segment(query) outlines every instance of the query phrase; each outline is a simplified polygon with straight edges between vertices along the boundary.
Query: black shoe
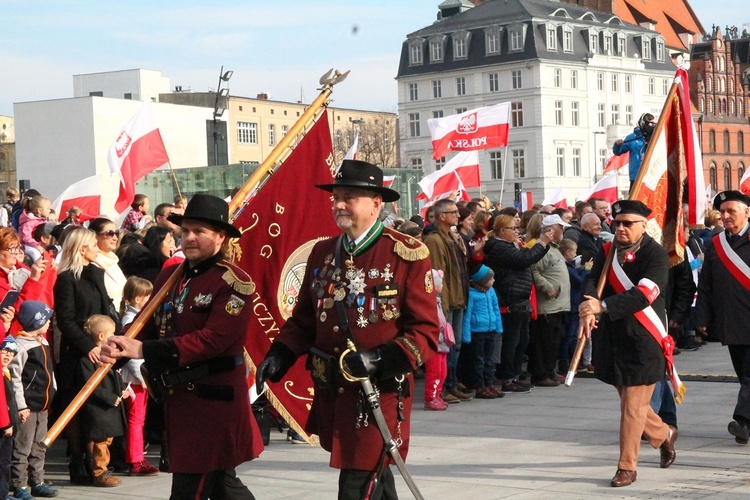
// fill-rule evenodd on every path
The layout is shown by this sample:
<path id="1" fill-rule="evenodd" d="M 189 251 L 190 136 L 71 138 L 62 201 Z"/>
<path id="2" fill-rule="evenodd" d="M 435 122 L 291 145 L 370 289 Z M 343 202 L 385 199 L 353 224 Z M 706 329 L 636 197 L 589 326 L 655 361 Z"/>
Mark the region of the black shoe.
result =
<path id="1" fill-rule="evenodd" d="M 740 422 L 734 420 L 728 424 L 728 431 L 731 435 L 735 436 L 736 443 L 744 445 L 748 443 L 750 437 L 750 433 L 748 429 L 748 426 Z"/>
<path id="2" fill-rule="evenodd" d="M 531 392 L 529 388 L 522 387 L 522 386 L 515 382 L 509 382 L 511 383 L 506 383 L 502 385 L 502 392 L 507 393 L 523 394 L 527 394 Z"/>

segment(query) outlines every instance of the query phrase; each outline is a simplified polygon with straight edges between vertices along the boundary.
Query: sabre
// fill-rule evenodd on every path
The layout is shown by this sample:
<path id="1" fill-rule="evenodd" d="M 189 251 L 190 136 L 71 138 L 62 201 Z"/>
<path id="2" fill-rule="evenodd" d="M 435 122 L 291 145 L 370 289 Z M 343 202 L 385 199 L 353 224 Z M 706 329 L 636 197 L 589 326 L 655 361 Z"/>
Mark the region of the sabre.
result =
<path id="1" fill-rule="evenodd" d="M 392 436 L 389 429 L 380 405 L 379 396 L 369 376 L 363 377 L 355 377 L 345 368 L 344 357 L 350 352 L 357 352 L 356 346 L 351 339 L 347 339 L 347 349 L 342 354 L 339 360 L 339 366 L 343 377 L 350 382 L 360 382 L 371 411 L 385 443 L 385 447 L 386 451 L 391 457 L 415 499 L 419 500 L 423 500 L 424 498 L 414 482 L 398 450 L 398 445 Z"/>

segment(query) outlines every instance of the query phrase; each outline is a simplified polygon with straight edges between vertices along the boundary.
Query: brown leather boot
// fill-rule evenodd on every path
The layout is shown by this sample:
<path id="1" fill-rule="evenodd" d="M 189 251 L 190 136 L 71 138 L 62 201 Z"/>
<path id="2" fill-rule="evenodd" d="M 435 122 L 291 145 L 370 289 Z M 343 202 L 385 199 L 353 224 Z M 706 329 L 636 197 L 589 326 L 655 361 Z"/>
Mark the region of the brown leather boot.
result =
<path id="1" fill-rule="evenodd" d="M 103 487 L 113 487 L 118 486 L 122 481 L 118 478 L 112 476 L 111 472 L 107 470 L 98 476 L 93 477 L 92 486 Z"/>

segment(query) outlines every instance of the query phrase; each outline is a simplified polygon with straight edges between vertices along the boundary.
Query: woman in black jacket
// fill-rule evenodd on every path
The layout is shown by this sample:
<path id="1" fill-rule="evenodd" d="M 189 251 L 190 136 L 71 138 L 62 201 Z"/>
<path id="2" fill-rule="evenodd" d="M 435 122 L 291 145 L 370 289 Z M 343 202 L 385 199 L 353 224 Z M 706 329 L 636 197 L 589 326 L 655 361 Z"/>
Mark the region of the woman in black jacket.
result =
<path id="1" fill-rule="evenodd" d="M 494 271 L 495 275 L 494 287 L 500 303 L 503 331 L 502 337 L 498 336 L 502 343 L 500 351 L 498 377 L 503 381 L 502 390 L 506 392 L 529 393 L 531 386 L 518 380 L 524 355 L 529 341 L 529 321 L 531 310 L 530 298 L 533 280 L 531 266 L 543 258 L 547 252 L 550 237 L 545 231 L 531 248 L 520 247 L 518 243 L 519 229 L 513 217 L 506 215 L 498 215 L 494 221 L 493 235 L 484 246 L 484 263 Z"/>
<path id="2" fill-rule="evenodd" d="M 100 314 L 110 316 L 115 322 L 119 322 L 113 301 L 107 294 L 104 282 L 104 271 L 94 264 L 99 252 L 95 231 L 80 227 L 73 230 L 66 238 L 63 245 L 57 280 L 54 286 L 55 308 L 58 328 L 60 332 L 60 360 L 57 369 L 59 387 L 58 400 L 61 409 L 65 408 L 81 388 L 75 381 L 75 372 L 80 359 L 86 355 L 93 363 L 98 363 L 100 349 L 86 333 L 83 328 L 85 322 L 91 315 Z M 75 484 L 90 484 L 91 478 L 86 463 L 79 420 L 75 416 L 66 427 L 66 431 L 71 459 L 70 469 L 71 481 Z"/>

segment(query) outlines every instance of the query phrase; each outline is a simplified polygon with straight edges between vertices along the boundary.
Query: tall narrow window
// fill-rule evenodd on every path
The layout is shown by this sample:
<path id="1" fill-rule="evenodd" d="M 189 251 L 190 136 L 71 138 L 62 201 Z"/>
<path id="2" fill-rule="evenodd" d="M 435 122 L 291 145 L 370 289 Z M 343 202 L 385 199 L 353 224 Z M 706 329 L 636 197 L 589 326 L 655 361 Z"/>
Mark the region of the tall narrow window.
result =
<path id="1" fill-rule="evenodd" d="M 523 85 L 522 84 L 522 75 L 521 70 L 513 70 L 512 73 L 512 88 L 515 89 L 521 89 Z"/>
<path id="2" fill-rule="evenodd" d="M 420 113 L 409 113 L 408 117 L 409 121 L 409 128 L 411 137 L 420 137 Z"/>
<path id="3" fill-rule="evenodd" d="M 511 125 L 514 127 L 523 127 L 523 103 L 519 101 L 517 102 L 511 102 Z"/>
<path id="4" fill-rule="evenodd" d="M 573 164 L 573 171 L 572 175 L 575 177 L 581 177 L 581 148 L 574 148 L 572 156 Z"/>
<path id="5" fill-rule="evenodd" d="M 465 77 L 460 77 L 456 78 L 456 94 L 457 96 L 461 96 L 466 95 L 466 86 Z"/>
<path id="6" fill-rule="evenodd" d="M 561 177 L 565 177 L 565 149 L 559 146 L 556 150 L 556 172 L 557 176 Z"/>
<path id="7" fill-rule="evenodd" d="M 275 139 L 275 125 L 273 124 L 269 124 L 268 127 L 268 136 L 269 146 L 274 146 L 276 142 Z"/>
<path id="8" fill-rule="evenodd" d="M 514 173 L 514 178 L 521 178 L 525 177 L 525 154 L 524 150 L 520 149 L 512 149 L 512 154 Z"/>
<path id="9" fill-rule="evenodd" d="M 559 68 L 555 68 L 554 71 L 554 87 L 557 88 L 561 88 L 562 86 L 562 70 Z"/>
<path id="10" fill-rule="evenodd" d="M 604 128 L 606 126 L 605 105 L 604 103 L 598 103 L 597 108 L 598 124 L 600 128 Z"/>
<path id="11" fill-rule="evenodd" d="M 409 100 L 412 101 L 417 101 L 418 99 L 418 84 L 416 83 L 409 83 Z"/>
<path id="12" fill-rule="evenodd" d="M 578 87 L 578 71 L 576 70 L 571 70 L 571 79 L 570 81 L 571 85 L 571 89 L 577 89 Z"/>
<path id="13" fill-rule="evenodd" d="M 499 80 L 498 73 L 491 73 L 488 75 L 489 91 L 492 92 L 497 92 L 499 89 Z"/>
<path id="14" fill-rule="evenodd" d="M 563 123 L 563 101 L 559 100 L 555 101 L 555 124 L 558 125 L 562 125 Z"/>
<path id="15" fill-rule="evenodd" d="M 579 102 L 575 101 L 571 103 L 571 125 L 576 127 L 580 125 L 579 120 Z"/>
<path id="16" fill-rule="evenodd" d="M 432 83 L 433 94 L 433 98 L 441 98 L 442 96 L 442 91 L 441 80 L 433 80 Z"/>
<path id="17" fill-rule="evenodd" d="M 501 152 L 497 151 L 492 151 L 489 155 L 490 160 L 490 164 L 491 180 L 498 180 L 502 179 L 502 159 Z"/>

